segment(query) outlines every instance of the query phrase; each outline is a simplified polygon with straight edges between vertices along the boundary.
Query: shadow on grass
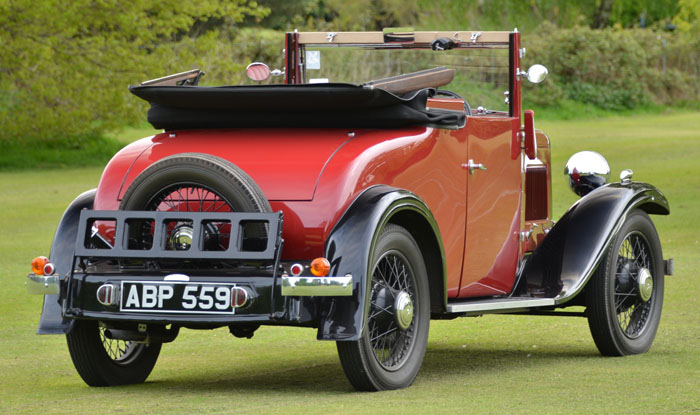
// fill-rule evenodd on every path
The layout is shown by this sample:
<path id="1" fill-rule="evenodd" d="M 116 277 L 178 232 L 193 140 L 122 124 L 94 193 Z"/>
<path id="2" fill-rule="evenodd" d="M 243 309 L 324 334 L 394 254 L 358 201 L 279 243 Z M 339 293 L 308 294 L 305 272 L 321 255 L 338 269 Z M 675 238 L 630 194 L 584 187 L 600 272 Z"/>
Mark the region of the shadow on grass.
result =
<path id="1" fill-rule="evenodd" d="M 299 395 L 300 391 L 307 393 L 340 394 L 355 392 L 345 377 L 338 358 L 333 356 L 324 355 L 316 358 L 308 356 L 291 364 L 285 361 L 284 356 L 279 356 L 279 365 L 272 370 L 267 363 L 264 368 L 248 362 L 240 368 L 230 364 L 223 366 L 186 373 L 169 372 L 169 377 L 148 382 L 131 391 L 141 390 L 145 393 L 150 393 L 156 390 L 165 390 L 171 393 L 181 393 L 188 394 L 226 392 L 262 393 L 273 390 L 279 394 L 290 394 Z M 479 383 L 479 376 L 506 376 L 508 372 L 544 369 L 553 364 L 568 360 L 577 361 L 602 358 L 597 352 L 589 347 L 559 351 L 540 350 L 534 351 L 506 347 L 492 349 L 468 347 L 430 347 L 426 354 L 418 379 L 444 378 L 464 375 Z"/>

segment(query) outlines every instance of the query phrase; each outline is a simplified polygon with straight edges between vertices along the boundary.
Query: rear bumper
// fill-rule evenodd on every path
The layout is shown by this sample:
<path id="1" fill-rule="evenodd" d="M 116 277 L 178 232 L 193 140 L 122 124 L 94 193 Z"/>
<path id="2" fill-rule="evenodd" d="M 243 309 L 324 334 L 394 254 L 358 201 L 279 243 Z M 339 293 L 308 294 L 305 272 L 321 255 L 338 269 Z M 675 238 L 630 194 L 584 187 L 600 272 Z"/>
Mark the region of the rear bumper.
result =
<path id="1" fill-rule="evenodd" d="M 281 296 L 351 296 L 353 293 L 352 275 L 348 274 L 344 276 L 313 277 L 307 276 L 297 276 L 299 277 L 284 275 L 281 276 Z"/>
<path id="2" fill-rule="evenodd" d="M 46 295 L 59 294 L 60 284 L 59 275 L 53 275 L 47 276 L 31 273 L 27 275 L 27 279 L 25 282 L 28 294 Z"/>

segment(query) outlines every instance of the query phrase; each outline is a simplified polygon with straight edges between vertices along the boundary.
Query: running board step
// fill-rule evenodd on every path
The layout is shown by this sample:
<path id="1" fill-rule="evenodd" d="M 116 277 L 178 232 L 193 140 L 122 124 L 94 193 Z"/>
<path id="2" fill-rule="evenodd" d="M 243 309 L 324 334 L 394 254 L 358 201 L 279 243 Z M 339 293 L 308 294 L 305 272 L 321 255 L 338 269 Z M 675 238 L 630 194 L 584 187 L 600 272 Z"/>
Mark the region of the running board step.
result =
<path id="1" fill-rule="evenodd" d="M 456 302 L 448 303 L 447 308 L 447 313 L 456 313 L 479 314 L 527 311 L 533 308 L 547 307 L 556 305 L 554 298 L 501 298 L 495 299 Z"/>

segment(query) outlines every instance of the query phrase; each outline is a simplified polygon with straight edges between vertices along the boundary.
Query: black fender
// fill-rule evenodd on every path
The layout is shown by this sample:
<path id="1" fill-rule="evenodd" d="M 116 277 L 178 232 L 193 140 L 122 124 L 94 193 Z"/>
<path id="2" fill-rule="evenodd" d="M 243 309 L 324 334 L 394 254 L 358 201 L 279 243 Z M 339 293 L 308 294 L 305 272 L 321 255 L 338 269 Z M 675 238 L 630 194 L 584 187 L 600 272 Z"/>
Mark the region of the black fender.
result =
<path id="1" fill-rule="evenodd" d="M 669 203 L 664 195 L 652 185 L 638 182 L 625 183 L 613 183 L 597 188 L 576 202 L 553 227 L 539 246 L 527 261 L 523 271 L 526 282 L 540 282 L 545 289 L 547 296 L 553 296 L 557 305 L 570 301 L 580 293 L 592 275 L 631 210 L 638 208 L 650 214 L 666 215 L 670 213 Z"/>
<path id="2" fill-rule="evenodd" d="M 89 209 L 93 207 L 96 189 L 91 189 L 81 194 L 74 199 L 65 211 L 57 228 L 52 244 L 49 257 L 61 279 L 64 279 L 71 273 L 74 257 L 80 213 L 84 209 Z M 59 295 L 45 295 L 43 307 L 39 324 L 37 334 L 64 334 L 70 330 L 72 320 L 62 318 L 61 299 Z"/>
<path id="3" fill-rule="evenodd" d="M 443 312 L 447 303 L 445 259 L 441 236 L 435 219 L 426 204 L 416 195 L 408 191 L 381 185 L 368 188 L 356 198 L 332 230 L 325 244 L 325 254 L 331 265 L 330 275 L 342 275 L 351 274 L 353 278 L 353 295 L 348 297 L 328 297 L 321 300 L 321 311 L 317 337 L 319 340 L 358 341 L 363 334 L 365 317 L 369 311 L 369 281 L 371 277 L 374 249 L 381 231 L 387 223 L 395 223 L 404 227 L 414 236 L 424 256 L 429 277 L 431 308 L 432 312 Z"/>

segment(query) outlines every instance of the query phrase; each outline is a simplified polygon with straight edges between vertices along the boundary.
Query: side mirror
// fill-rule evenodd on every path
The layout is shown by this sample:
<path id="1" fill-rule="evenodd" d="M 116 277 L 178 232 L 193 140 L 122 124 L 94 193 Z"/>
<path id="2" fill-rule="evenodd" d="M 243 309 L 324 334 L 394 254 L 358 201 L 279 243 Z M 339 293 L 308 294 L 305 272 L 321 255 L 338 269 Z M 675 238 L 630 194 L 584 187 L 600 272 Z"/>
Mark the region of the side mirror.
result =
<path id="1" fill-rule="evenodd" d="M 269 78 L 271 74 L 269 67 L 265 63 L 257 62 L 253 62 L 246 67 L 246 73 L 248 77 L 252 80 L 257 81 L 261 81 L 265 80 Z"/>
<path id="2" fill-rule="evenodd" d="M 536 64 L 531 66 L 525 74 L 530 82 L 535 84 L 543 82 L 548 74 L 548 70 L 544 65 Z"/>

